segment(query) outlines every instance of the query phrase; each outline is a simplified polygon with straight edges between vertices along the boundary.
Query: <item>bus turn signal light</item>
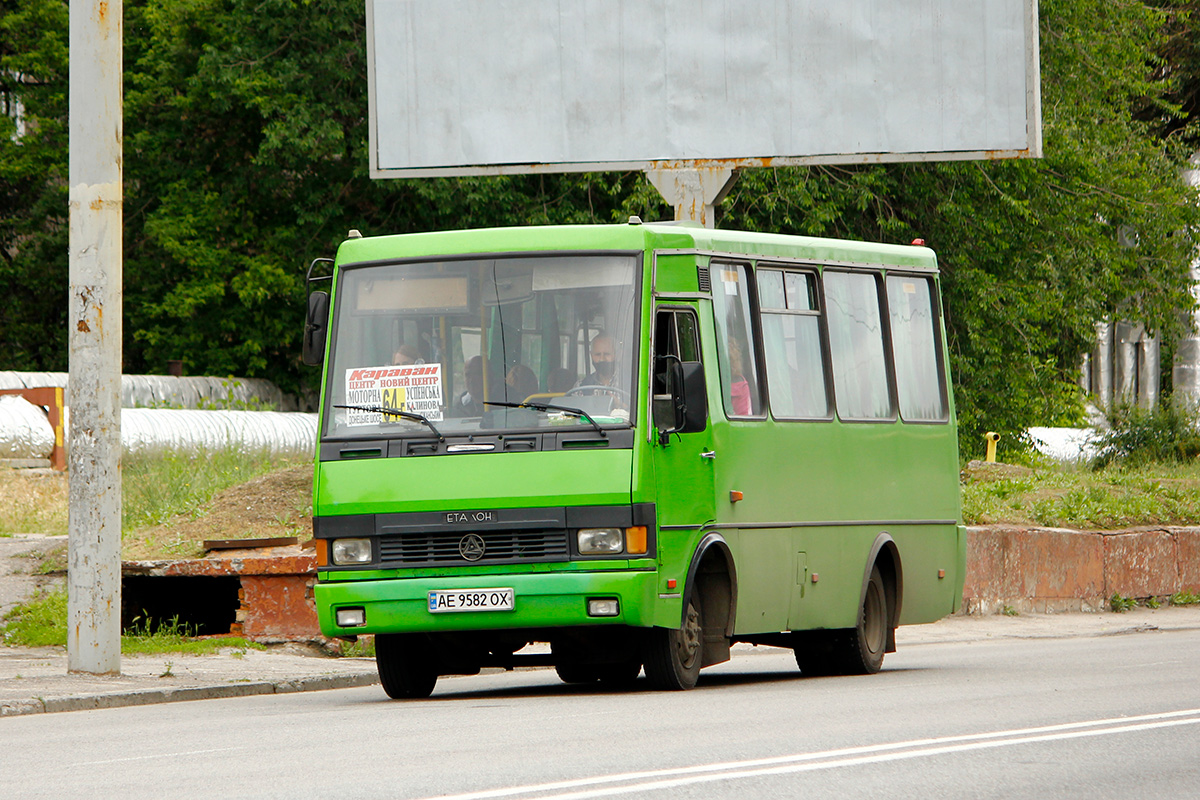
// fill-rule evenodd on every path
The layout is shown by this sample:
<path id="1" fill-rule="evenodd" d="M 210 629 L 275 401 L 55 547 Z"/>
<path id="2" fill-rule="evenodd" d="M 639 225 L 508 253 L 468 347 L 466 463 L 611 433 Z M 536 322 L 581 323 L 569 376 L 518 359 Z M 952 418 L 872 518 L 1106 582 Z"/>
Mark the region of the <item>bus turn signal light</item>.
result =
<path id="1" fill-rule="evenodd" d="M 626 547 L 626 553 L 632 555 L 643 555 L 647 553 L 647 528 L 644 526 L 627 527 L 625 531 Z"/>
<path id="2" fill-rule="evenodd" d="M 741 501 L 743 498 L 743 492 L 736 490 L 730 490 L 730 502 L 735 503 Z"/>

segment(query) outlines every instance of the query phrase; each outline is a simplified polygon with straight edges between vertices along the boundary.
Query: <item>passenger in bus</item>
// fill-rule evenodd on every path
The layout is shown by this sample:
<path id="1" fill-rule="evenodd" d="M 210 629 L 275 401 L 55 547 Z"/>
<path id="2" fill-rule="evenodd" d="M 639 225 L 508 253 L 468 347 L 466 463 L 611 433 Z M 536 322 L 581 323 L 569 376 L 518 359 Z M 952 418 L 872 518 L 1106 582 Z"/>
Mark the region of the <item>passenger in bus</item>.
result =
<path id="1" fill-rule="evenodd" d="M 423 363 L 418 350 L 414 346 L 406 344 L 402 344 L 394 351 L 392 364 L 399 366 Z"/>
<path id="2" fill-rule="evenodd" d="M 453 417 L 464 417 L 481 416 L 486 408 L 483 404 L 484 394 L 483 361 L 481 356 L 476 355 L 468 359 L 464 366 L 464 381 L 467 388 L 455 401 L 448 414 Z"/>
<path id="3" fill-rule="evenodd" d="M 738 337 L 734 336 L 729 339 L 730 385 L 730 395 L 731 406 L 735 415 L 742 416 L 748 416 L 753 414 L 749 383 L 744 375 L 744 364 L 743 345 Z"/>
<path id="4" fill-rule="evenodd" d="M 516 364 L 509 371 L 505 380 L 507 387 L 508 402 L 522 403 L 531 395 L 538 393 L 538 378 L 531 368 L 523 364 Z"/>

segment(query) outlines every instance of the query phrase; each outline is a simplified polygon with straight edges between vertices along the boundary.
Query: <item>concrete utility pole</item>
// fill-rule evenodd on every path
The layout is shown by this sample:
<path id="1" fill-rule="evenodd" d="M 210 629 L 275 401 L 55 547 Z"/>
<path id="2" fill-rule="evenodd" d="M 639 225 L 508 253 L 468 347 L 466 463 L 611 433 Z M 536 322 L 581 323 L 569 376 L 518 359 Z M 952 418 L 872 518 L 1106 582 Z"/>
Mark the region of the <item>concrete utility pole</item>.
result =
<path id="1" fill-rule="evenodd" d="M 70 0 L 69 177 L 69 406 L 69 447 L 68 670 L 73 672 L 120 673 L 120 551 L 121 529 L 120 437 L 122 328 L 122 0 Z"/>

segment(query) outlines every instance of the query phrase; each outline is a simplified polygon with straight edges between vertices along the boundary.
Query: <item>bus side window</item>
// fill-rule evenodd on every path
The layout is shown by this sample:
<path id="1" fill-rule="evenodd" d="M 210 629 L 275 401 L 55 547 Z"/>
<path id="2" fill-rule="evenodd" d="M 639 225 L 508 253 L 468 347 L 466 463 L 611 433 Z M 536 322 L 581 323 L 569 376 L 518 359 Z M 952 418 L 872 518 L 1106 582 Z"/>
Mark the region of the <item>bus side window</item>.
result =
<path id="1" fill-rule="evenodd" d="M 893 412 L 885 354 L 877 275 L 869 273 L 850 273 L 825 269 L 823 279 L 837 412 L 841 419 L 862 420 L 892 418 Z"/>
<path id="2" fill-rule="evenodd" d="M 759 268 L 756 273 L 763 335 L 765 366 L 772 412 L 776 418 L 825 418 L 829 416 L 829 401 L 826 383 L 815 278 L 813 273 L 788 272 Z"/>
<path id="3" fill-rule="evenodd" d="M 947 414 L 944 386 L 944 374 L 939 356 L 937 319 L 932 301 L 932 283 L 929 279 L 902 275 L 890 275 L 886 280 L 892 340 L 892 347 L 901 417 L 906 420 L 939 421 L 946 419 Z"/>
<path id="4" fill-rule="evenodd" d="M 695 315 L 689 311 L 681 309 L 664 310 L 657 311 L 655 334 L 655 351 L 652 393 L 661 394 L 667 392 L 666 375 L 666 364 L 670 357 L 683 362 L 701 361 L 698 329 Z"/>
<path id="5" fill-rule="evenodd" d="M 747 266 L 738 264 L 714 264 L 710 268 L 714 314 L 717 331 L 719 362 L 724 402 L 727 416 L 734 417 L 758 416 L 762 414 L 762 399 L 751 322 L 752 314 Z"/>

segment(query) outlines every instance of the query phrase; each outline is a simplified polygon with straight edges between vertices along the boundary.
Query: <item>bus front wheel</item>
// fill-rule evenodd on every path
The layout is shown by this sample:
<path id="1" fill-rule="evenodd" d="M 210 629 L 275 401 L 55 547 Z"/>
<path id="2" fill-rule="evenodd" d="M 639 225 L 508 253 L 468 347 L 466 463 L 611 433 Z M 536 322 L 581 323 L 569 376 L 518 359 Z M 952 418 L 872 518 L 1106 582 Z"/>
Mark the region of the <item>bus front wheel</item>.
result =
<path id="1" fill-rule="evenodd" d="M 375 638 L 376 662 L 380 681 L 387 695 L 393 699 L 418 699 L 430 697 L 438 678 L 438 674 L 428 654 L 429 643 L 425 637 L 399 634 L 377 634 Z"/>
<path id="2" fill-rule="evenodd" d="M 679 629 L 651 628 L 648 634 L 644 662 L 646 677 L 653 688 L 667 690 L 684 690 L 693 688 L 697 682 L 703 655 L 703 620 L 702 607 L 698 597 L 693 596 L 688 605 L 683 624 Z"/>

